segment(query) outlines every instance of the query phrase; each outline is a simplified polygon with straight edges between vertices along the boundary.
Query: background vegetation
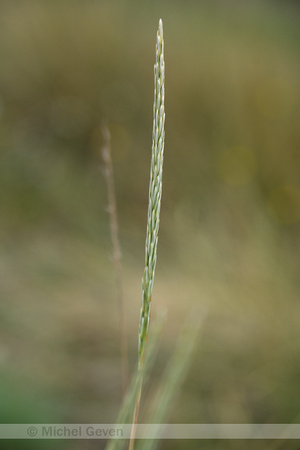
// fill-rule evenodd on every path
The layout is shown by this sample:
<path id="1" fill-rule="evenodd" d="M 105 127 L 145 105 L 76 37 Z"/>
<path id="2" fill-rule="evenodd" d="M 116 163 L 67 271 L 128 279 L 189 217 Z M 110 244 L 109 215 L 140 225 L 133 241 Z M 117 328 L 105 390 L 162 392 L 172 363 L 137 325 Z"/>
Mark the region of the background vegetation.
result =
<path id="1" fill-rule="evenodd" d="M 174 346 L 184 316 L 196 306 L 207 311 L 201 339 L 191 369 L 167 420 L 176 423 L 289 423 L 299 421 L 300 375 L 299 231 L 300 211 L 300 109 L 299 10 L 297 2 L 183 1 L 37 1 L 15 2 L 3 0 L 0 5 L 0 193 L 1 197 L 0 414 L 1 422 L 110 423 L 115 420 L 121 401 L 120 361 L 116 293 L 110 243 L 105 181 L 101 172 L 101 120 L 108 119 L 110 126 L 123 258 L 131 369 L 136 363 L 151 146 L 154 48 L 158 18 L 163 17 L 165 34 L 166 84 L 166 139 L 163 199 L 156 280 L 153 296 L 153 318 L 161 307 L 167 308 L 168 318 L 152 378 L 150 395 Z M 241 448 L 241 442 L 190 442 L 183 448 Z M 243 448 L 298 448 L 296 441 L 269 443 L 242 443 Z M 103 442 L 63 441 L 59 448 L 102 448 Z M 58 442 L 27 441 L 19 448 L 53 448 Z M 183 442 L 164 442 L 162 448 L 182 448 Z M 17 442 L 5 442 L 5 448 L 16 448 Z"/>

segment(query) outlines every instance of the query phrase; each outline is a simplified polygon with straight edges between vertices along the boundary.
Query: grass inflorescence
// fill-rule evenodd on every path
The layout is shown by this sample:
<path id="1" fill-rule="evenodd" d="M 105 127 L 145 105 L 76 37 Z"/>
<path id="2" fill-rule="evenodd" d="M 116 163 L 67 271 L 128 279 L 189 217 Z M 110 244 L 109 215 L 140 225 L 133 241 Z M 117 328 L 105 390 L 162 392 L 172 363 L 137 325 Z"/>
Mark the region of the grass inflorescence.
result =
<path id="1" fill-rule="evenodd" d="M 142 284 L 142 304 L 140 316 L 139 333 L 139 346 L 138 350 L 139 358 L 139 365 L 142 365 L 144 357 L 148 333 L 150 318 L 151 299 L 157 258 L 157 248 L 159 227 L 162 190 L 162 180 L 165 132 L 164 130 L 165 120 L 164 102 L 165 98 L 165 73 L 164 50 L 163 27 L 162 20 L 160 19 L 157 35 L 156 52 L 156 62 L 154 68 L 154 96 L 153 119 L 152 153 L 149 194 L 148 212 L 147 229 L 145 251 L 145 266 Z"/>

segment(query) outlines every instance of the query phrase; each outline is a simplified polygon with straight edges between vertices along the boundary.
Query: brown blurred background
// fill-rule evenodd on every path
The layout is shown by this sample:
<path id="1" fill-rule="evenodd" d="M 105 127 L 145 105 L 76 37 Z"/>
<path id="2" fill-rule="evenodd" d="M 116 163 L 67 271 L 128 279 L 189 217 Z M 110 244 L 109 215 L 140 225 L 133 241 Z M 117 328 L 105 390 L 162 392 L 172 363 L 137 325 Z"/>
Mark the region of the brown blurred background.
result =
<path id="1" fill-rule="evenodd" d="M 156 30 L 160 16 L 164 21 L 166 73 L 166 142 L 161 225 L 152 314 L 154 319 L 160 307 L 167 308 L 168 317 L 153 380 L 157 380 L 171 352 L 183 318 L 196 304 L 208 312 L 197 354 L 167 421 L 177 423 L 290 423 L 299 420 L 300 386 L 300 360 L 299 237 L 300 215 L 300 114 L 299 3 L 290 1 L 142 1 L 0 1 L 0 173 L 1 219 L 0 350 L 0 422 L 113 423 L 121 402 L 121 387 L 118 318 L 115 277 L 112 263 L 106 188 L 100 155 L 102 119 L 109 120 L 124 270 L 124 284 L 131 370 L 136 362 L 138 325 L 144 257 L 152 127 L 153 74 Z M 57 448 L 57 442 L 31 441 L 20 443 L 2 441 L 4 448 Z M 245 448 L 238 442 L 190 442 L 184 448 Z M 103 442 L 60 441 L 61 449 L 102 448 Z M 271 448 L 297 448 L 297 442 L 290 441 Z M 162 448 L 183 448 L 183 442 L 164 443 Z M 255 441 L 246 448 L 270 448 Z"/>

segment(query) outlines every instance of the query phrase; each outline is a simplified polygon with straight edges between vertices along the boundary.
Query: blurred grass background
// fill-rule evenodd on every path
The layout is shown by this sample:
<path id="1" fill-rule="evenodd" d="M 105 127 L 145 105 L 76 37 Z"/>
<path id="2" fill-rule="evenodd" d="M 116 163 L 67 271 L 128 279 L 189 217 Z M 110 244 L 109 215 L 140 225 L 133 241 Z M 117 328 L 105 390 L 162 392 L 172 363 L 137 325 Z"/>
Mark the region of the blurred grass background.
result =
<path id="1" fill-rule="evenodd" d="M 297 2 L 181 1 L 37 1 L 15 2 L 3 0 L 0 5 L 0 193 L 1 197 L 0 414 L 1 422 L 110 423 L 115 420 L 121 401 L 120 364 L 116 291 L 112 264 L 105 182 L 101 170 L 101 120 L 108 119 L 110 126 L 123 260 L 131 368 L 136 360 L 150 165 L 155 34 L 160 16 L 164 20 L 166 63 L 166 141 L 162 215 L 156 280 L 153 297 L 153 317 L 162 305 L 168 309 L 168 319 L 153 379 L 157 379 L 171 352 L 183 318 L 196 304 L 208 311 L 197 356 L 168 420 L 175 423 L 288 423 L 299 420 L 300 376 L 299 230 L 300 212 L 300 111 L 299 6 Z M 60 442 L 60 448 L 102 448 L 103 442 Z M 241 448 L 241 442 L 202 442 L 203 448 Z M 53 443 L 28 441 L 28 448 L 52 448 Z M 182 442 L 164 443 L 162 448 L 182 448 Z M 298 448 L 294 441 L 271 448 Z M 265 443 L 253 442 L 248 448 L 267 448 Z M 199 448 L 199 442 L 189 442 L 184 448 Z M 18 448 L 8 442 L 6 448 Z"/>

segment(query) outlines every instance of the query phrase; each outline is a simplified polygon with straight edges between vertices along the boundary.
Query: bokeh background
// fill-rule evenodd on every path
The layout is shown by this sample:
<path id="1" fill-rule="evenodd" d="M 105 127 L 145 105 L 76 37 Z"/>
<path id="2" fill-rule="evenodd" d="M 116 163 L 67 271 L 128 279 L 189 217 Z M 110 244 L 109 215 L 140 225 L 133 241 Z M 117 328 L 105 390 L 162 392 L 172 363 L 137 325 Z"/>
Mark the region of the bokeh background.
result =
<path id="1" fill-rule="evenodd" d="M 300 114 L 299 3 L 290 1 L 74 1 L 0 1 L 0 193 L 1 198 L 0 417 L 1 423 L 112 423 L 116 418 L 122 399 L 118 312 L 107 208 L 107 192 L 100 153 L 102 143 L 101 124 L 104 118 L 109 122 L 123 260 L 124 286 L 131 372 L 136 364 L 138 327 L 144 257 L 151 144 L 155 38 L 159 17 L 164 20 L 166 75 L 166 142 L 161 225 L 152 314 L 154 320 L 160 309 L 167 309 L 167 320 L 152 378 L 154 385 L 173 350 L 184 317 L 191 311 L 206 311 L 201 337 L 189 372 L 179 390 L 166 422 L 177 423 L 290 423 L 299 421 L 300 391 L 300 309 L 299 286 L 300 168 Z M 298 448 L 299 442 L 166 442 L 159 448 L 225 448 Z M 57 441 L 1 442 L 1 448 L 57 448 Z M 60 441 L 60 449 L 103 448 L 103 442 Z"/>

